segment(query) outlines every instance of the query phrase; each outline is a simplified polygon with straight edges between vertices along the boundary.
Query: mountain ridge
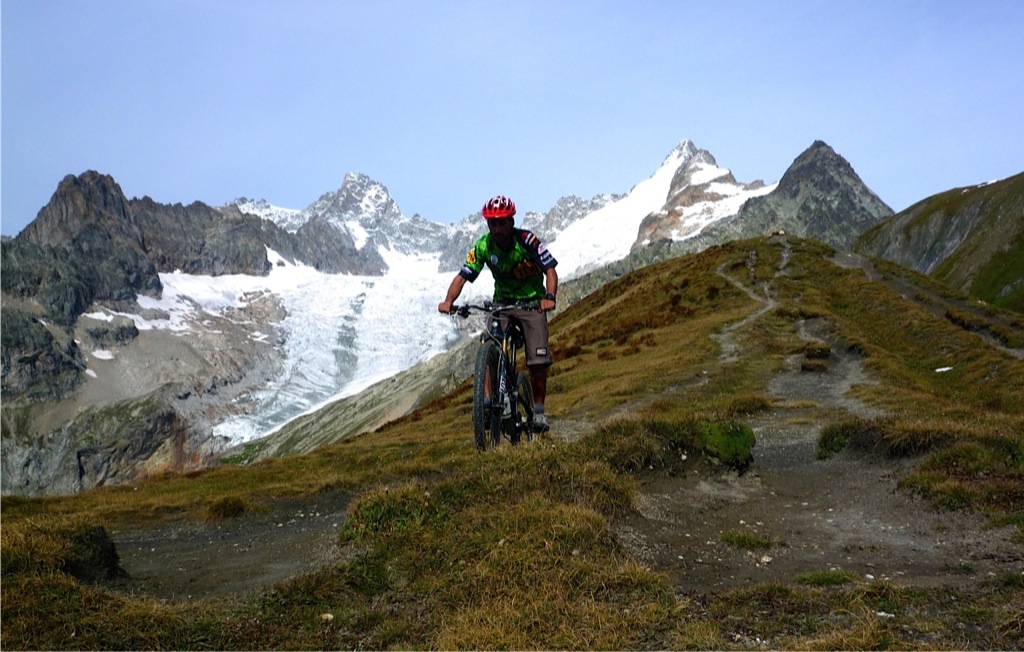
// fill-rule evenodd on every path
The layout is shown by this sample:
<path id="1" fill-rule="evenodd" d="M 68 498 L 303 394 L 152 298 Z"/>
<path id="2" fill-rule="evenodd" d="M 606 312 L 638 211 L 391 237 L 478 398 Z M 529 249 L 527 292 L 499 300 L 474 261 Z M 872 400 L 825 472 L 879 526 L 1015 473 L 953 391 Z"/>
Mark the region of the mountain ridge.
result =
<path id="1" fill-rule="evenodd" d="M 176 270 L 228 274 L 243 270 L 269 276 L 271 270 L 304 262 L 315 268 L 367 274 L 363 282 L 369 290 L 375 277 L 384 279 L 396 254 L 437 256 L 437 267 L 454 273 L 470 243 L 485 226 L 476 213 L 446 227 L 403 215 L 384 185 L 358 173 L 347 174 L 339 190 L 325 193 L 300 213 L 285 209 L 276 213 L 294 232 L 268 219 L 243 212 L 238 203 L 217 209 L 201 204 L 164 206 L 147 199 L 126 201 L 111 178 L 90 172 L 88 178 L 107 188 L 99 203 L 99 217 L 121 210 L 125 216 L 124 236 L 115 227 L 104 242 L 137 242 L 151 264 L 163 274 Z M 706 152 L 685 139 L 676 146 L 653 175 L 623 195 L 600 195 L 588 200 L 564 197 L 547 214 L 525 212 L 521 225 L 544 229 L 567 275 L 603 279 L 597 268 L 626 260 L 650 261 L 681 253 L 668 228 L 659 231 L 669 236 L 646 244 L 638 227 L 645 223 L 658 234 L 658 215 L 669 215 L 696 180 L 710 209 L 698 217 L 705 222 L 719 218 L 709 194 L 733 201 L 748 192 L 770 196 L 773 186 L 740 184 Z M 266 321 L 281 311 L 281 299 L 261 289 L 272 308 L 244 311 L 263 320 L 233 325 L 224 319 L 218 333 L 204 334 L 202 312 L 192 317 L 196 337 L 221 337 L 234 330 L 233 339 L 216 343 L 216 352 L 199 352 L 182 380 L 184 388 L 162 394 L 196 429 L 195 438 L 216 445 L 206 428 L 226 414 L 251 409 L 261 383 L 268 384 L 281 367 L 281 353 L 272 353 L 274 343 L 286 337 L 279 321 Z M 39 387 L 46 373 L 62 373 L 64 393 L 50 398 L 65 401 L 106 351 L 90 333 L 96 329 L 95 318 L 76 320 L 95 303 L 103 319 L 144 313 L 130 307 L 132 290 L 103 308 L 106 297 L 93 295 L 64 308 L 64 330 L 25 318 L 35 335 L 25 341 L 41 341 L 43 331 L 52 335 L 44 357 L 52 361 L 33 377 L 33 351 L 22 346 L 5 347 L 4 378 L 5 427 L 29 440 L 47 435 L 15 423 L 43 423 L 45 396 L 20 402 L 12 379 L 21 378 L 17 386 Z M 32 243 L 31 233 L 4 243 L 4 290 L 30 302 L 38 297 L 45 274 L 8 274 L 9 262 L 18 263 L 20 247 L 53 252 L 53 245 Z M 339 329 L 336 341 L 357 342 L 354 317 L 321 326 Z M 633 232 L 617 240 L 609 229 L 588 222 L 598 216 L 619 228 L 625 223 Z M 357 313 L 367 310 L 366 292 L 355 288 L 348 300 Z M 343 350 L 332 344 L 336 366 L 353 364 L 351 351 Z M 848 177 L 825 174 L 807 179 L 805 190 L 824 178 L 841 186 Z M 95 350 L 85 362 L 76 341 Z M 231 229 L 208 231 L 208 226 L 219 219 Z M 70 201 L 57 204 L 85 208 L 90 202 Z M 255 210 L 265 210 L 269 202 L 249 201 Z M 7 341 L 18 340 L 19 334 L 4 327 Z M 148 233 L 156 225 L 168 225 L 167 233 Z M 102 259 L 121 263 L 123 256 L 104 254 Z M 601 251 L 581 248 L 581 242 L 597 244 Z M 30 281 L 18 285 L 13 282 L 24 277 L 35 278 L 35 289 Z M 841 157 L 835 156 L 824 162 L 841 167 Z M 816 199 L 813 191 L 799 197 L 804 202 Z M 249 336 L 254 329 L 263 334 L 258 341 Z M 318 372 L 323 377 L 338 377 L 344 374 Z M 89 378 L 90 387 L 106 381 Z M 5 325 L 11 309 L 5 301 Z M 281 258 L 271 263 L 271 249 Z M 130 477 L 125 473 L 104 476 Z M 68 211 L 49 211 L 59 216 Z"/>

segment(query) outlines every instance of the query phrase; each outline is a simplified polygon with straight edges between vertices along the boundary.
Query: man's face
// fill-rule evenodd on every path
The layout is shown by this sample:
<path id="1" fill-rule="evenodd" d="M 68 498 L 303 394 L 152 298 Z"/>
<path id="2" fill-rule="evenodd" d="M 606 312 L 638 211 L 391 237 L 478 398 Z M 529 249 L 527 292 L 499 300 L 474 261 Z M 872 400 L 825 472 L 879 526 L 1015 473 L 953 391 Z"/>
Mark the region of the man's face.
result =
<path id="1" fill-rule="evenodd" d="M 487 223 L 491 236 L 502 249 L 507 249 L 512 242 L 512 233 L 514 218 L 492 218 L 487 220 Z"/>

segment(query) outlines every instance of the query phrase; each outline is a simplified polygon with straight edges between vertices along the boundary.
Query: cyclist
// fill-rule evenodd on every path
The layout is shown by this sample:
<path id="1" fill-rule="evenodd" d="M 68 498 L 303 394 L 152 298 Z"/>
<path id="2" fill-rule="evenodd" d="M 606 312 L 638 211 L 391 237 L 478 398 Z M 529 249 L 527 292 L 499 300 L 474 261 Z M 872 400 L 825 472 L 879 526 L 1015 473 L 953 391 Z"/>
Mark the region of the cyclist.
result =
<path id="1" fill-rule="evenodd" d="M 513 310 L 510 315 L 522 323 L 525 338 L 526 360 L 529 371 L 534 398 L 534 432 L 543 432 L 549 430 L 544 410 L 548 370 L 553 361 L 548 348 L 547 312 L 555 309 L 558 280 L 556 269 L 557 261 L 532 232 L 514 227 L 515 204 L 509 198 L 499 195 L 487 201 L 481 210 L 488 227 L 488 233 L 481 237 L 468 252 L 465 263 L 449 286 L 445 300 L 438 305 L 439 312 L 449 315 L 466 282 L 474 282 L 485 265 L 489 268 L 494 279 L 494 302 L 500 304 L 539 303 L 539 310 Z"/>

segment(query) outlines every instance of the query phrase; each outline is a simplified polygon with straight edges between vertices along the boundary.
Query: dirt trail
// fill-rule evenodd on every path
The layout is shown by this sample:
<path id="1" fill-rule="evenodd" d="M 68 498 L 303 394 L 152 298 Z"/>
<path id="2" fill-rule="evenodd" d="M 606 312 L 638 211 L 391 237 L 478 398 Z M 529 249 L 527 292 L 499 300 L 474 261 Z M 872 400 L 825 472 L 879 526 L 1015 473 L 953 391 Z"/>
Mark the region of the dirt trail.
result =
<path id="1" fill-rule="evenodd" d="M 770 381 L 768 393 L 778 400 L 778 406 L 750 422 L 757 440 L 752 469 L 742 475 L 724 470 L 710 473 L 696 469 L 681 476 L 660 475 L 648 478 L 640 494 L 636 513 L 615 523 L 617 533 L 631 554 L 665 573 L 678 591 L 698 593 L 764 582 L 789 581 L 802 572 L 848 570 L 868 579 L 888 580 L 907 585 L 966 584 L 1005 572 L 1024 573 L 1024 551 L 1010 539 L 1014 528 L 984 529 L 984 519 L 976 515 L 936 510 L 895 486 L 913 461 L 887 461 L 846 452 L 827 460 L 817 460 L 817 440 L 823 425 L 845 414 L 872 417 L 881 413 L 846 394 L 852 386 L 871 382 L 857 357 L 827 337 L 821 321 L 798 323 L 801 337 L 829 342 L 832 352 L 822 372 L 802 372 L 803 354 L 788 358 L 785 370 Z M 739 357 L 738 334 L 776 306 L 769 283 L 756 291 L 719 269 L 718 274 L 764 305 L 717 336 L 726 364 Z M 762 551 L 741 551 L 722 542 L 723 533 L 730 531 L 753 532 L 770 538 L 774 545 Z M 786 273 L 789 245 L 782 239 L 785 248 L 775 278 Z M 869 262 L 844 258 L 843 264 Z"/>
<path id="2" fill-rule="evenodd" d="M 341 551 L 337 544 L 338 529 L 343 521 L 351 495 L 338 491 L 328 491 L 309 498 L 280 500 L 270 505 L 268 511 L 243 516 L 233 520 L 214 523 L 188 521 L 165 523 L 146 529 L 115 534 L 114 539 L 122 567 L 130 577 L 119 582 L 118 588 L 127 592 L 139 592 L 168 600 L 187 601 L 254 591 L 323 566 L 339 558 Z"/>
<path id="3" fill-rule="evenodd" d="M 802 355 L 793 356 L 767 388 L 779 405 L 750 422 L 757 439 L 754 465 L 746 474 L 697 466 L 680 475 L 656 474 L 645 479 L 635 512 L 612 524 L 625 548 L 647 565 L 664 572 L 678 592 L 701 593 L 762 582 L 789 581 L 800 573 L 836 569 L 851 571 L 863 577 L 911 585 L 962 584 L 982 581 L 1002 572 L 1024 573 L 1024 551 L 1011 541 L 1012 528 L 984 529 L 981 517 L 957 512 L 938 512 L 895 486 L 911 461 L 892 462 L 845 453 L 824 461 L 816 459 L 816 442 L 822 425 L 844 414 L 875 415 L 874 409 L 846 395 L 851 386 L 871 382 L 857 358 L 835 341 L 823 372 L 801 372 Z M 264 514 L 248 515 L 227 523 L 170 523 L 114 536 L 124 569 L 131 575 L 122 588 L 177 601 L 254 591 L 338 559 L 336 537 L 350 495 L 328 492 L 304 501 L 280 501 Z M 719 275 L 763 305 L 717 335 L 723 363 L 729 364 L 741 355 L 740 334 L 776 305 L 770 281 L 756 288 L 719 270 Z M 756 532 L 773 540 L 772 548 L 756 552 L 740 551 L 721 542 L 722 534 L 731 530 Z M 585 435 L 595 424 L 579 421 L 553 421 L 553 434 L 569 441 Z M 828 341 L 823 324 L 814 321 L 798 324 L 803 338 Z M 788 242 L 783 237 L 784 249 L 775 277 L 785 274 L 789 256 Z M 845 257 L 835 264 L 863 266 L 863 258 Z M 748 259 L 749 279 L 758 262 Z"/>

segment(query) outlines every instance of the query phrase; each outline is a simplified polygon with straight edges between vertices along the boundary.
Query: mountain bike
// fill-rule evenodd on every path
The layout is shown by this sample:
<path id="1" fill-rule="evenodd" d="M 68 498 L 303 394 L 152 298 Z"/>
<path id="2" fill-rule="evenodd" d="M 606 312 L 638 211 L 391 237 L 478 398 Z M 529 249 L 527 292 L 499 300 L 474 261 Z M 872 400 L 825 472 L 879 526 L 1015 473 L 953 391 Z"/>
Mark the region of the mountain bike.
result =
<path id="1" fill-rule="evenodd" d="M 500 445 L 502 435 L 506 436 L 512 445 L 517 445 L 525 438 L 528 443 L 534 441 L 533 422 L 533 392 L 528 372 L 517 369 L 517 351 L 524 346 L 525 340 L 521 323 L 510 314 L 514 309 L 537 310 L 538 304 L 500 305 L 485 301 L 484 305 L 471 305 L 453 306 L 452 312 L 466 319 L 473 310 L 488 314 L 488 325 L 481 334 L 481 346 L 476 360 L 473 397 L 473 428 L 475 445 L 480 452 Z"/>

